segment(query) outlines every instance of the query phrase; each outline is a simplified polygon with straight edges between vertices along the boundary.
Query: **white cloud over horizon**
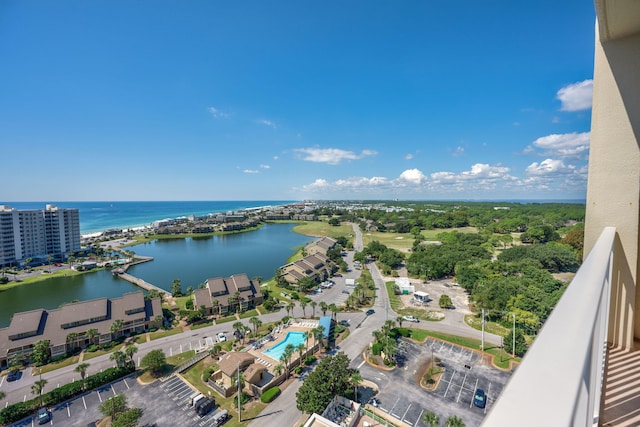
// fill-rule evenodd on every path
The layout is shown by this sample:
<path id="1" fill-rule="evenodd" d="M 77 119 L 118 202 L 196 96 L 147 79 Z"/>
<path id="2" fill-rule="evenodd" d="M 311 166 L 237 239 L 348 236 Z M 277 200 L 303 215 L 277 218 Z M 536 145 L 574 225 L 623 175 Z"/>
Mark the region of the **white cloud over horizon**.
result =
<path id="1" fill-rule="evenodd" d="M 535 153 L 536 149 L 542 150 L 541 155 L 551 157 L 559 157 L 564 158 L 571 157 L 580 158 L 585 157 L 588 152 L 590 143 L 590 132 L 578 133 L 574 132 L 565 134 L 553 134 L 538 138 L 529 146 L 525 148 L 524 153 L 527 154 Z"/>
<path id="2" fill-rule="evenodd" d="M 230 117 L 230 114 L 222 111 L 212 106 L 207 108 L 207 110 L 214 118 L 219 119 L 225 119 Z"/>
<path id="3" fill-rule="evenodd" d="M 294 152 L 302 154 L 302 160 L 320 163 L 326 163 L 332 165 L 336 165 L 345 160 L 358 160 L 369 156 L 373 156 L 377 154 L 377 152 L 372 150 L 363 150 L 358 154 L 350 151 L 334 148 L 320 149 L 322 148 L 299 148 L 294 150 Z"/>
<path id="4" fill-rule="evenodd" d="M 561 111 L 572 112 L 586 110 L 592 108 L 593 82 L 592 78 L 581 82 L 570 84 L 557 91 L 556 98 L 561 101 Z"/>

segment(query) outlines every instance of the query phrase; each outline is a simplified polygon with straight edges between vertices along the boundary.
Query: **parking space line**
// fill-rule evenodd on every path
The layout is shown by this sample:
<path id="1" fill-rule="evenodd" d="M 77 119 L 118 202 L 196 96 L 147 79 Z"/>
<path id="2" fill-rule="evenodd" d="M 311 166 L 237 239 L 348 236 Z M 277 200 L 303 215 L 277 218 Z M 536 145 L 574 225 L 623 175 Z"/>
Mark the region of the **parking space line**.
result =
<path id="1" fill-rule="evenodd" d="M 475 396 L 475 391 L 477 390 L 477 386 L 478 382 L 479 379 L 476 379 L 476 383 L 474 389 L 474 398 Z M 470 407 L 471 408 L 473 404 L 473 400 L 474 400 L 472 397 L 470 404 L 469 408 Z"/>
<path id="2" fill-rule="evenodd" d="M 66 405 L 67 407 L 68 416 L 69 418 L 71 417 L 70 412 L 69 404 L 68 401 Z"/>
<path id="3" fill-rule="evenodd" d="M 456 403 L 459 403 L 459 401 L 463 388 L 464 390 L 464 385 L 466 381 L 467 375 L 469 374 L 465 374 L 464 378 L 463 379 L 463 383 L 461 385 L 456 401 Z"/>
<path id="4" fill-rule="evenodd" d="M 87 407 L 84 395 L 83 394 L 82 399 L 85 410 L 87 409 Z"/>
<path id="5" fill-rule="evenodd" d="M 422 409 L 418 417 L 418 418 L 415 423 L 417 425 L 422 419 L 423 414 L 424 410 L 425 409 Z"/>
<path id="6" fill-rule="evenodd" d="M 128 389 L 130 389 L 130 387 L 126 381 L 126 379 L 123 380 L 123 381 L 125 385 L 127 388 Z"/>
<path id="7" fill-rule="evenodd" d="M 448 392 L 449 388 L 451 385 L 453 381 L 454 376 L 455 378 L 456 371 L 454 371 L 449 381 L 447 388 L 443 397 L 445 397 L 445 399 Z"/>
<path id="8" fill-rule="evenodd" d="M 404 421 L 404 419 L 412 404 L 411 402 L 405 411 L 401 419 L 401 421 Z"/>
<path id="9" fill-rule="evenodd" d="M 117 394 L 113 386 L 113 384 L 111 384 L 111 389 L 115 397 Z"/>

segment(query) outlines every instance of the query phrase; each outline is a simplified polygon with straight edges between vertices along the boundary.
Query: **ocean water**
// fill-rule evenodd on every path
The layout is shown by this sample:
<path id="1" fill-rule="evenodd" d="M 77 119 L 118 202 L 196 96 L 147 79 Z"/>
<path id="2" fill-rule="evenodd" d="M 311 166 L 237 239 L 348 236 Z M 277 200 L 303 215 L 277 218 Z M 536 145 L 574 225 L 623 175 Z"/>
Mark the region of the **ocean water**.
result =
<path id="1" fill-rule="evenodd" d="M 209 214 L 222 213 L 242 209 L 269 206 L 276 206 L 294 203 L 296 201 L 271 200 L 269 201 L 144 201 L 140 202 L 126 201 L 71 202 L 67 201 L 59 202 L 50 201 L 46 202 L 8 202 L 0 201 L 0 205 L 8 205 L 18 210 L 44 209 L 47 204 L 53 204 L 61 208 L 79 208 L 81 234 L 88 234 L 115 228 L 128 228 L 146 226 L 154 221 L 169 218 L 175 218 L 188 215 L 203 216 Z"/>

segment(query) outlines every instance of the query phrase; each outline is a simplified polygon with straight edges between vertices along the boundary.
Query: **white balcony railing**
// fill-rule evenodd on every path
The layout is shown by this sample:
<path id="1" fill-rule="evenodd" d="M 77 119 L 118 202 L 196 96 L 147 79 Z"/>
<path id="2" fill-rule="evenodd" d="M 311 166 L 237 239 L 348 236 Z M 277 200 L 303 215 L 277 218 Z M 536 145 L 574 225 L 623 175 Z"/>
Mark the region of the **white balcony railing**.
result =
<path id="1" fill-rule="evenodd" d="M 484 421 L 483 426 L 491 427 L 516 426 L 522 427 L 533 426 L 593 426 L 598 424 L 603 380 L 609 310 L 613 247 L 616 232 L 614 227 L 606 227 L 550 316 L 521 363 Z"/>

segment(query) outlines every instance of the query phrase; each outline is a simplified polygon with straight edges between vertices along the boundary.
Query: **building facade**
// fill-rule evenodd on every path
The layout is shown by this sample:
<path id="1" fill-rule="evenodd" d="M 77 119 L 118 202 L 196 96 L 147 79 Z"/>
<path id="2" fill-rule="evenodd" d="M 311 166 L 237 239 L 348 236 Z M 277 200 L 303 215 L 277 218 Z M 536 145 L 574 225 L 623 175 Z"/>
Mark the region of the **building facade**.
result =
<path id="1" fill-rule="evenodd" d="M 57 260 L 61 260 L 73 252 L 80 250 L 80 233 L 79 210 L 74 208 L 59 208 L 55 205 L 48 204 L 43 210 L 17 210 L 5 205 L 0 205 L 0 267 L 19 265 L 29 258 L 40 263 L 48 262 L 50 256 Z"/>

